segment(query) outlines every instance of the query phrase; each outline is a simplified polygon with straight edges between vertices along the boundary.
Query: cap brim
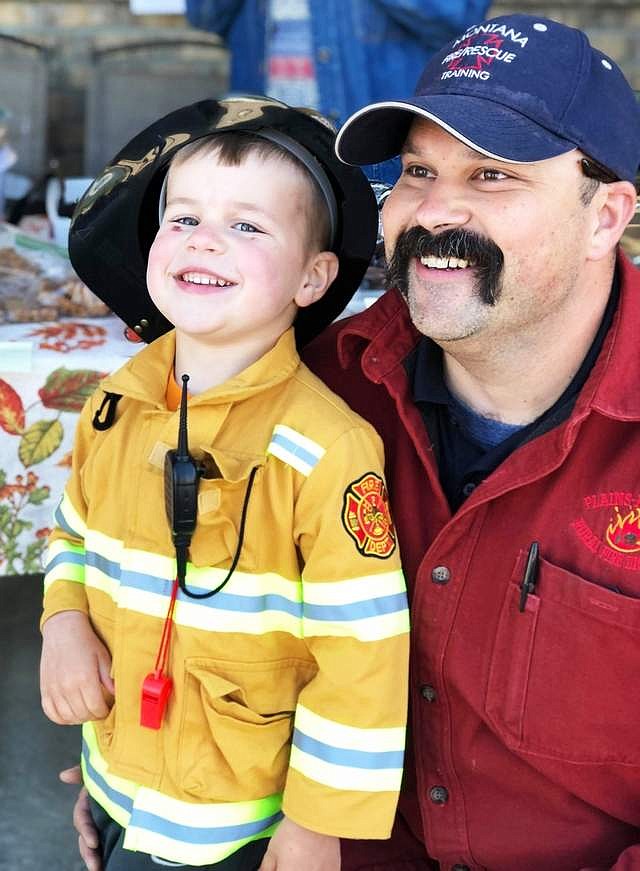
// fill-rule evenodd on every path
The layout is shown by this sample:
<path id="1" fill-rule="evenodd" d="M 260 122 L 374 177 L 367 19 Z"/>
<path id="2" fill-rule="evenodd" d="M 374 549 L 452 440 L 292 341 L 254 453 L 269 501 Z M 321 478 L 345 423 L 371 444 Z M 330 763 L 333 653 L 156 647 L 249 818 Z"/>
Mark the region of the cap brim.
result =
<path id="1" fill-rule="evenodd" d="M 370 105 L 353 114 L 340 129 L 336 143 L 336 151 L 341 160 L 349 164 L 362 165 L 381 162 L 400 154 L 412 123 L 418 116 L 432 121 L 476 151 L 507 162 L 527 163 L 545 160 L 575 149 L 575 144 L 559 137 L 521 114 L 488 100 L 459 94 L 418 96 L 409 101 L 388 101 Z"/>

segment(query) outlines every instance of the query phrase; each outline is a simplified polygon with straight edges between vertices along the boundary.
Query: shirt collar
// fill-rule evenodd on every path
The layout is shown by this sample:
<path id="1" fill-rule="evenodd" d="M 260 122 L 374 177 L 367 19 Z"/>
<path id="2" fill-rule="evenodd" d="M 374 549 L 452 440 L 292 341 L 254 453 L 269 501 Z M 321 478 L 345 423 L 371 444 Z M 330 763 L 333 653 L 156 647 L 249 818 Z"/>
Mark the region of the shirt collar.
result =
<path id="1" fill-rule="evenodd" d="M 421 339 L 421 335 L 411 323 L 406 303 L 397 289 L 391 289 L 382 295 L 374 304 L 364 311 L 344 321 L 338 328 L 337 348 L 339 362 L 344 369 L 348 369 L 357 359 L 361 357 L 363 372 L 373 383 L 380 383 L 393 369 L 402 364 Z"/>
<path id="2" fill-rule="evenodd" d="M 620 249 L 617 263 L 620 279 L 620 301 L 612 323 L 592 372 L 576 404 L 576 412 L 583 411 L 586 406 L 615 419 L 640 420 L 640 391 L 637 387 L 638 357 L 638 337 L 640 333 L 640 270 L 634 266 Z"/>

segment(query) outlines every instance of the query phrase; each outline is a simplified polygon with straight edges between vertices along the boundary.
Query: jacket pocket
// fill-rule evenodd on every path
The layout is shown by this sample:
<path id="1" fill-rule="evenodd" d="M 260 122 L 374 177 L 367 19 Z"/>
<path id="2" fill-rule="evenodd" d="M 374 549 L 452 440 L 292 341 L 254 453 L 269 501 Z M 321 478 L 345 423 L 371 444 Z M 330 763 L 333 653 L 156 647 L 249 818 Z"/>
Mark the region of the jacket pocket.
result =
<path id="1" fill-rule="evenodd" d="M 107 648 L 113 660 L 113 655 L 115 640 L 115 625 L 111 616 L 105 617 L 93 607 L 95 595 L 89 589 L 88 593 L 92 611 L 91 619 L 93 630 L 100 640 Z M 115 700 L 111 698 L 111 708 L 105 719 L 93 721 L 94 729 L 100 749 L 104 752 L 110 749 L 113 743 L 116 726 L 116 715 Z M 112 660 L 111 675 L 114 678 L 114 668 Z M 113 612 L 113 601 L 109 598 L 110 607 Z"/>
<path id="2" fill-rule="evenodd" d="M 535 594 L 529 594 L 524 612 L 519 611 L 520 584 L 525 558 L 521 551 L 503 602 L 489 670 L 485 707 L 489 721 L 508 746 L 518 751 L 575 763 L 615 763 L 640 765 L 640 744 L 637 733 L 637 713 L 640 707 L 640 600 L 621 595 L 541 559 Z"/>
<path id="3" fill-rule="evenodd" d="M 102 754 L 108 753 L 113 744 L 116 727 L 116 706 L 114 702 L 108 714 L 104 719 L 93 721 L 94 730 L 99 747 Z"/>
<path id="4" fill-rule="evenodd" d="M 205 801 L 238 801 L 276 793 L 283 789 L 287 766 L 296 700 L 301 689 L 315 673 L 315 664 L 302 660 L 288 659 L 269 662 L 237 663 L 201 658 L 188 658 L 185 662 L 184 696 L 176 759 L 178 781 L 185 792 Z"/>
<path id="5" fill-rule="evenodd" d="M 199 456 L 205 471 L 199 486 L 197 523 L 190 548 L 191 562 L 198 567 L 213 567 L 228 564 L 235 554 L 240 542 L 240 530 L 243 511 L 250 509 L 252 503 L 259 498 L 261 470 L 265 458 L 234 453 L 208 448 L 200 451 Z M 256 543 L 245 536 L 241 551 L 241 564 L 244 570 L 252 570 L 256 561 Z M 252 471 L 256 466 L 258 470 L 252 482 Z"/>

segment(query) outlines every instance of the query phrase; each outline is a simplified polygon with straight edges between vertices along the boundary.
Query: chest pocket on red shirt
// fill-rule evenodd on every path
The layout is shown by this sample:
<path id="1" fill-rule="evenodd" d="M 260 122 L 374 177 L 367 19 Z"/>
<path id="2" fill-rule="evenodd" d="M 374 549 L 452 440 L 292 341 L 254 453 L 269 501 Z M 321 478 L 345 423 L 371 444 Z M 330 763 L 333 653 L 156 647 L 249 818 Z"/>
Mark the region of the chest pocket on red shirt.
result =
<path id="1" fill-rule="evenodd" d="M 640 767 L 640 740 L 638 736 L 638 713 L 640 709 L 640 601 L 599 586 L 541 559 L 535 595 L 529 594 L 524 612 L 519 611 L 520 584 L 525 555 L 521 552 L 504 599 L 493 651 L 486 695 L 486 712 L 492 725 L 508 746 L 517 751 L 574 763 L 618 763 Z"/>

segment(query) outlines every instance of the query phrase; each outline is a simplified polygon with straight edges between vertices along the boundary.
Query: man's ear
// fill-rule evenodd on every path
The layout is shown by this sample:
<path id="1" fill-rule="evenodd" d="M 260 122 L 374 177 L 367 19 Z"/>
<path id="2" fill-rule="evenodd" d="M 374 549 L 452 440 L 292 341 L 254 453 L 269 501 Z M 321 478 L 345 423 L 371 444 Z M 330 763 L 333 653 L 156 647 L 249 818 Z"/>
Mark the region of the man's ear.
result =
<path id="1" fill-rule="evenodd" d="M 317 254 L 312 258 L 306 271 L 304 283 L 297 292 L 294 301 L 299 307 L 306 307 L 318 301 L 325 293 L 336 277 L 339 269 L 339 260 L 335 253 L 328 251 L 324 251 Z"/>
<path id="2" fill-rule="evenodd" d="M 630 181 L 619 181 L 610 183 L 602 183 L 594 198 L 593 202 L 596 208 L 595 217 L 588 260 L 600 260 L 609 255 L 615 248 L 623 234 L 627 225 L 632 218 L 636 209 L 637 193 Z"/>

